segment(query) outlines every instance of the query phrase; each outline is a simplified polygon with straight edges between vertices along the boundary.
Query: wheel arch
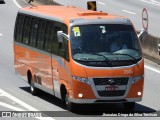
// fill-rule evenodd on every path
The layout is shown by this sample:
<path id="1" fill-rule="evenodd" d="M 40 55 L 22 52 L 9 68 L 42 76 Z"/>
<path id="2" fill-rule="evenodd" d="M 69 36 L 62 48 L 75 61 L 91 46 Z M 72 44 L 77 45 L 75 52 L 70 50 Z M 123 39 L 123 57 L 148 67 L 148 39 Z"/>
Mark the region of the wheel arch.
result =
<path id="1" fill-rule="evenodd" d="M 64 102 L 65 100 L 65 95 L 67 94 L 67 90 L 65 85 L 63 84 L 61 84 L 60 87 L 61 98 Z"/>

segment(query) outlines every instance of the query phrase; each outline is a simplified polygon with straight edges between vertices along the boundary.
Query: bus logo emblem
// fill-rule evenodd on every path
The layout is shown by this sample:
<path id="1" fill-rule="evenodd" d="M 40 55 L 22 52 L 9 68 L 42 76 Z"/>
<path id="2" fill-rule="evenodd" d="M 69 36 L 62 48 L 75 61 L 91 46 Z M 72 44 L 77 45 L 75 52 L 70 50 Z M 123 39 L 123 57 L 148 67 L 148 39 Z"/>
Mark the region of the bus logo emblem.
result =
<path id="1" fill-rule="evenodd" d="M 114 79 L 110 79 L 108 82 L 110 83 L 108 84 L 114 84 L 115 83 Z"/>

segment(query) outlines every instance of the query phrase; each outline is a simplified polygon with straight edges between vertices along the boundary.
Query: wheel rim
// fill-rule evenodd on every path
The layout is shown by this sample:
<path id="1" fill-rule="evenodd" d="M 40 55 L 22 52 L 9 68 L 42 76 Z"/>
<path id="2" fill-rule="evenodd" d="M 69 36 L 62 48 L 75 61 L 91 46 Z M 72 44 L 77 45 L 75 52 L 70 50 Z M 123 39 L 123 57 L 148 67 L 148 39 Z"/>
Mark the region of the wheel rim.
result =
<path id="1" fill-rule="evenodd" d="M 34 89 L 34 84 L 32 80 L 31 85 L 31 90 L 33 93 Z"/>
<path id="2" fill-rule="evenodd" d="M 65 99 L 66 105 L 69 105 L 68 96 L 67 94 Z"/>
<path id="3" fill-rule="evenodd" d="M 34 89 L 32 85 L 31 86 L 31 91 L 34 91 Z"/>

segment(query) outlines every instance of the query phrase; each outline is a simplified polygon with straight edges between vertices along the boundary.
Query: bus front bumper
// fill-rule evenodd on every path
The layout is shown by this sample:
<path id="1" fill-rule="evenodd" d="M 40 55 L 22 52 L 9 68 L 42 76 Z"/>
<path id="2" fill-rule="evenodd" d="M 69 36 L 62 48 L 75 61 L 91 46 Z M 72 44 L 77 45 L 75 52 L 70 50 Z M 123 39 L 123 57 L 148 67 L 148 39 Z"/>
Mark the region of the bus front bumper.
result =
<path id="1" fill-rule="evenodd" d="M 96 104 L 111 103 L 115 103 L 130 102 L 140 102 L 142 99 L 142 97 L 138 97 L 136 98 L 131 98 L 119 99 L 113 100 L 99 99 L 74 99 L 70 98 L 70 100 L 72 103 L 81 104 Z"/>

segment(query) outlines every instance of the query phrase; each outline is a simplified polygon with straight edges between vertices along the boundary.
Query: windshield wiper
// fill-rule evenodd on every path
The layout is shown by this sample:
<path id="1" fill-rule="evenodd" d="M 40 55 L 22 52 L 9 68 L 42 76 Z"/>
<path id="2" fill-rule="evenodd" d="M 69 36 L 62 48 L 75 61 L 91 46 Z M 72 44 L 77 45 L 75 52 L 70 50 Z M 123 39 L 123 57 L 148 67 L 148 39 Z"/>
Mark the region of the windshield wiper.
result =
<path id="1" fill-rule="evenodd" d="M 105 62 L 107 62 L 111 67 L 112 65 L 112 64 L 110 60 L 104 55 L 96 53 L 84 52 L 83 53 L 87 54 L 98 55 L 96 56 L 101 56 L 105 58 Z"/>
<path id="2" fill-rule="evenodd" d="M 115 55 L 123 55 L 128 56 L 133 59 L 135 63 L 137 63 L 137 59 L 131 55 L 127 54 L 114 53 L 112 54 Z"/>

